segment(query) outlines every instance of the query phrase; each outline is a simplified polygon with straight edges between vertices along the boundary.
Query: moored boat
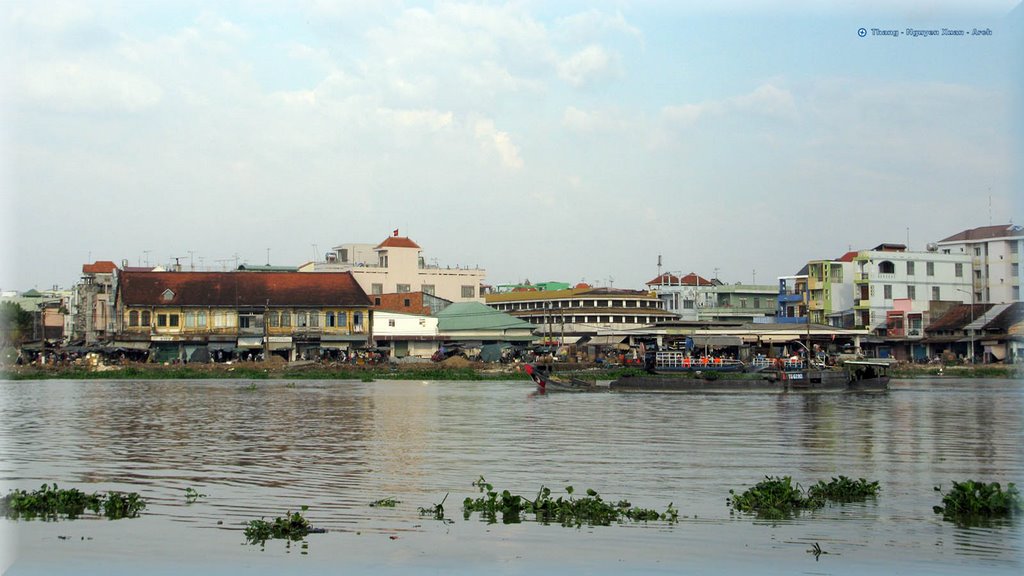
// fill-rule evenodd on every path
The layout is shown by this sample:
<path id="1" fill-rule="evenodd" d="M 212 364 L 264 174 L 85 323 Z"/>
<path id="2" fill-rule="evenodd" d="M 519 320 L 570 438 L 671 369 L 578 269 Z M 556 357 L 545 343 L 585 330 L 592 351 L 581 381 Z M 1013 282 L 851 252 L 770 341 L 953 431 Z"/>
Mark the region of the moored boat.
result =
<path id="1" fill-rule="evenodd" d="M 670 350 L 647 351 L 645 358 L 645 367 L 647 371 L 656 374 L 669 374 L 685 372 L 741 372 L 745 370 L 745 364 L 741 361 L 728 358 L 708 356 L 692 357 L 681 351 Z"/>
<path id="2" fill-rule="evenodd" d="M 557 391 L 580 392 L 593 391 L 597 389 L 596 383 L 590 382 L 576 378 L 571 377 L 567 379 L 554 376 L 551 372 L 550 368 L 541 364 L 526 364 L 524 370 L 531 378 L 537 386 L 538 392 L 543 393 L 550 391 Z"/>

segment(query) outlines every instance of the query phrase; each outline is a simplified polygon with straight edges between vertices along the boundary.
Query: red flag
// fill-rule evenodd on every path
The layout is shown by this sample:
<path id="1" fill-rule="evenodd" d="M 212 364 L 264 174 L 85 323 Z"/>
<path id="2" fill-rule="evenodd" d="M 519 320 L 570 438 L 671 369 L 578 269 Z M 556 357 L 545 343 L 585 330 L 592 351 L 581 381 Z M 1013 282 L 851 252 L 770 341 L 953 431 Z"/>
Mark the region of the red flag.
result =
<path id="1" fill-rule="evenodd" d="M 393 236 L 397 237 L 399 234 L 399 229 L 395 229 L 393 232 Z"/>

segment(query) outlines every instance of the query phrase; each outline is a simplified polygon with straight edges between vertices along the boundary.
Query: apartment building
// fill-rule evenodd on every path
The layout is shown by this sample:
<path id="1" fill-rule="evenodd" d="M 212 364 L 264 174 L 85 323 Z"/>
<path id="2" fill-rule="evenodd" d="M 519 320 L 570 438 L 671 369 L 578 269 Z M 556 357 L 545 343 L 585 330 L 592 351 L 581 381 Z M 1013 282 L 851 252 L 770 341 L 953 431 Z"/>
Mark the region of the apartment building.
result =
<path id="1" fill-rule="evenodd" d="M 1006 224 L 975 228 L 963 231 L 935 243 L 936 250 L 943 254 L 970 256 L 971 288 L 975 302 L 1001 304 L 1021 301 L 1021 285 L 1024 281 L 1024 277 L 1020 265 L 1020 254 L 1024 245 L 1024 226 Z"/>

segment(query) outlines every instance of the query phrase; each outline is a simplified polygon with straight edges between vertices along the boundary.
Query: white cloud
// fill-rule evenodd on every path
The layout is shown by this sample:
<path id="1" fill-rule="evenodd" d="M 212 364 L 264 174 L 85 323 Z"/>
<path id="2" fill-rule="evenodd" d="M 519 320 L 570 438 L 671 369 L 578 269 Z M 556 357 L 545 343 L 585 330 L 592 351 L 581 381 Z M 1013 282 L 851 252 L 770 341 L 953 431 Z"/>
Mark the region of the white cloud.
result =
<path id="1" fill-rule="evenodd" d="M 163 93 L 161 87 L 145 75 L 112 67 L 101 63 L 86 61 L 65 60 L 33 63 L 32 67 L 20 71 L 18 80 L 20 96 L 25 104 L 32 106 L 44 106 L 65 112 L 74 111 L 112 111 L 137 112 L 157 105 L 161 100 Z"/>
<path id="2" fill-rule="evenodd" d="M 617 57 L 599 45 L 589 45 L 566 59 L 559 66 L 558 71 L 561 78 L 574 87 L 583 87 L 606 79 L 615 76 L 619 73 Z"/>
<path id="3" fill-rule="evenodd" d="M 378 108 L 377 113 L 388 122 L 399 128 L 412 128 L 416 129 L 423 128 L 433 131 L 437 131 L 452 126 L 453 116 L 452 112 L 441 112 L 433 110 L 398 109 Z"/>
<path id="4" fill-rule="evenodd" d="M 524 163 L 519 154 L 518 147 L 513 143 L 511 138 L 507 132 L 498 131 L 492 119 L 478 119 L 474 125 L 474 133 L 477 139 L 485 150 L 492 150 L 498 154 L 504 166 L 515 169 L 521 169 Z"/>

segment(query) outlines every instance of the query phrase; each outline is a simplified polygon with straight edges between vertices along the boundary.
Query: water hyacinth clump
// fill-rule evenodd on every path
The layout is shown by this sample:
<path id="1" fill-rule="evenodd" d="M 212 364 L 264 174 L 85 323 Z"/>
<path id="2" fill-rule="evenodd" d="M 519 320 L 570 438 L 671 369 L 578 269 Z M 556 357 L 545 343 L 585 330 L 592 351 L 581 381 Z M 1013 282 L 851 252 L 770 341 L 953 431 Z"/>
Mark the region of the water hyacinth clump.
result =
<path id="1" fill-rule="evenodd" d="M 322 533 L 326 530 L 313 528 L 305 517 L 299 512 L 289 512 L 283 517 L 276 517 L 271 523 L 263 519 L 249 521 L 244 531 L 248 544 L 262 544 L 271 539 L 301 540 L 311 533 Z M 301 511 L 307 511 L 309 506 L 302 506 Z"/>
<path id="2" fill-rule="evenodd" d="M 733 490 L 729 490 L 730 496 L 727 502 L 735 511 L 754 513 L 761 517 L 773 519 L 779 519 L 788 517 L 802 510 L 819 508 L 824 505 L 825 499 L 819 496 L 809 497 L 805 495 L 799 484 L 794 484 L 790 476 L 778 477 L 766 476 L 764 480 L 739 495 Z"/>
<path id="3" fill-rule="evenodd" d="M 845 503 L 860 501 L 876 496 L 880 489 L 878 481 L 870 482 L 863 478 L 853 480 L 841 474 L 838 478 L 833 477 L 830 482 L 820 481 L 809 488 L 807 492 L 809 498 L 826 500 L 834 502 Z"/>
<path id="4" fill-rule="evenodd" d="M 942 506 L 933 506 L 934 513 L 942 514 L 944 519 L 962 524 L 980 524 L 987 520 L 1012 516 L 1022 511 L 1022 504 L 1019 492 L 1014 483 L 1009 483 L 1005 491 L 998 482 L 988 483 L 968 480 L 963 482 L 953 482 L 953 489 L 942 495 Z M 941 492 L 941 488 L 937 486 L 933 490 Z"/>
<path id="5" fill-rule="evenodd" d="M 13 490 L 0 501 L 0 506 L 7 517 L 17 518 L 53 520 L 60 518 L 76 519 L 87 511 L 105 516 L 110 519 L 135 518 L 147 505 L 138 493 L 126 493 L 110 491 L 105 494 L 96 493 L 87 494 L 75 488 L 62 489 L 55 484 L 42 484 L 40 489 L 35 491 Z"/>
<path id="6" fill-rule="evenodd" d="M 635 508 L 627 501 L 623 500 L 613 504 L 604 501 L 596 491 L 588 488 L 586 497 L 578 498 L 573 497 L 574 489 L 571 485 L 565 488 L 568 498 L 552 498 L 550 489 L 542 486 L 536 497 L 532 500 L 505 490 L 499 493 L 481 476 L 474 484 L 483 495 L 475 499 L 467 497 L 463 504 L 464 517 L 468 519 L 473 512 L 478 512 L 490 522 L 496 522 L 499 512 L 503 523 L 519 523 L 526 514 L 533 514 L 537 521 L 546 524 L 557 523 L 563 526 L 604 525 L 627 520 L 640 521 L 665 521 L 671 523 L 678 522 L 678 512 L 671 503 L 663 513 L 648 509 Z"/>

